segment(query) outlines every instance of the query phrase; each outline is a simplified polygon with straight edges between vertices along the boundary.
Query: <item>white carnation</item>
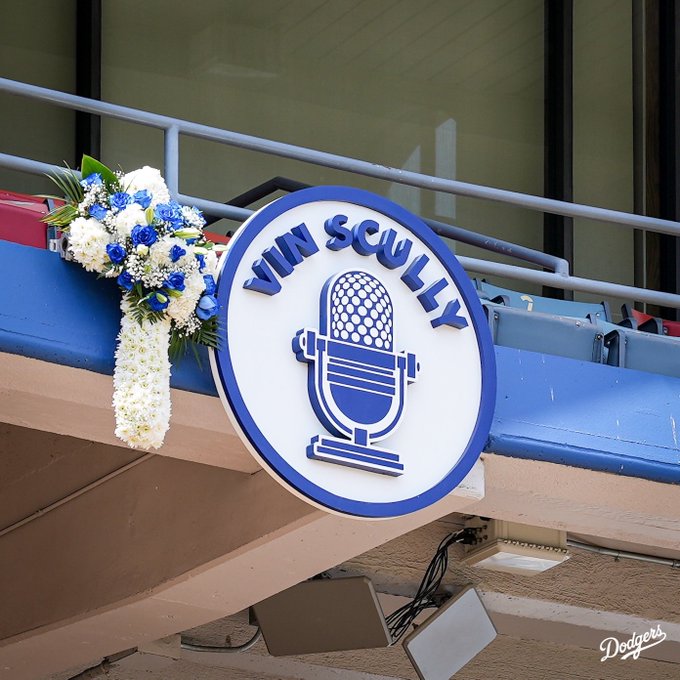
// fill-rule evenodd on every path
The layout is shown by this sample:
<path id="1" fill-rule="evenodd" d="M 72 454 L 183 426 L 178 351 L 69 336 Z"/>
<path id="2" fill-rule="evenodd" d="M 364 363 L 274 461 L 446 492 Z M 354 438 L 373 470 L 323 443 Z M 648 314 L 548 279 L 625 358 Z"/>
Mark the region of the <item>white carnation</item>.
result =
<path id="1" fill-rule="evenodd" d="M 171 239 L 167 238 L 162 238 L 154 243 L 150 248 L 148 258 L 151 264 L 156 267 L 170 266 L 171 262 L 170 255 L 170 250 L 172 247 Z"/>
<path id="2" fill-rule="evenodd" d="M 150 207 L 154 208 L 158 204 L 170 202 L 170 194 L 159 170 L 148 166 L 142 168 L 131 172 L 124 175 L 121 184 L 128 193 L 133 194 L 138 191 L 145 190 L 149 191 L 152 197 Z"/>
<path id="3" fill-rule="evenodd" d="M 205 283 L 203 279 L 203 275 L 196 271 L 185 278 L 185 289 L 180 297 L 172 297 L 166 309 L 167 315 L 175 321 L 176 325 L 180 328 L 184 327 L 192 317 L 199 299 L 205 288 Z"/>
<path id="4" fill-rule="evenodd" d="M 171 406 L 170 395 L 170 363 L 168 357 L 170 333 L 170 320 L 166 318 L 153 324 L 145 320 L 141 326 L 128 312 L 129 306 L 124 297 L 121 306 L 123 313 L 115 358 L 113 403 L 116 419 L 116 435 L 131 447 L 144 449 L 159 448 L 169 427 Z"/>
<path id="5" fill-rule="evenodd" d="M 88 271 L 103 272 L 110 260 L 106 251 L 106 247 L 110 242 L 110 236 L 102 224 L 93 218 L 78 217 L 70 223 L 69 232 L 69 250 L 74 258 L 78 262 Z"/>
<path id="6" fill-rule="evenodd" d="M 129 237 L 133 228 L 138 225 L 146 225 L 147 221 L 145 211 L 137 204 L 130 204 L 123 210 L 115 214 L 113 218 L 113 225 L 118 235 L 121 240 Z"/>

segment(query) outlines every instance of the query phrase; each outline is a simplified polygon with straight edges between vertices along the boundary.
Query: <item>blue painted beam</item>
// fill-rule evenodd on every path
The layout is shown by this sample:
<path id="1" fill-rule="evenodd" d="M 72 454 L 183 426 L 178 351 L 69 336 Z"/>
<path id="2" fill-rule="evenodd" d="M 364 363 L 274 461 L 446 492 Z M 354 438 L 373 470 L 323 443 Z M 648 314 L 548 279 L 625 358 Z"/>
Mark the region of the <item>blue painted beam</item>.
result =
<path id="1" fill-rule="evenodd" d="M 113 374 L 116 340 L 120 326 L 120 293 L 114 281 L 101 279 L 74 263 L 62 260 L 56 253 L 0 240 L 0 351 L 16 354 L 111 375 Z M 172 387 L 198 393 L 216 395 L 206 350 L 202 348 L 200 370 L 191 352 L 173 365 L 171 383 Z"/>
<path id="2" fill-rule="evenodd" d="M 672 483 L 680 483 L 680 449 L 678 441 L 680 426 L 680 379 L 497 346 L 498 384 L 496 411 L 487 450 L 503 455 L 532 459 Z M 0 241 L 0 351 L 112 375 L 113 358 L 120 317 L 118 290 L 113 282 L 101 279 L 47 251 Z M 205 352 L 202 371 L 190 354 L 173 367 L 172 385 L 176 388 L 208 395 L 217 395 Z"/>

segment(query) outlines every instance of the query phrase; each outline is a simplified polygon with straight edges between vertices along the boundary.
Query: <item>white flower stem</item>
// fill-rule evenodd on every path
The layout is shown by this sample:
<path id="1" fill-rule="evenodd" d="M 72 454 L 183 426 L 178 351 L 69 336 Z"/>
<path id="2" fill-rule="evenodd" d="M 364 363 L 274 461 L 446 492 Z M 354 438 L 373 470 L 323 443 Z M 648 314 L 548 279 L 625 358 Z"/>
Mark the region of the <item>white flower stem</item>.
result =
<path id="1" fill-rule="evenodd" d="M 122 315 L 121 326 L 115 358 L 113 403 L 116 420 L 115 435 L 133 448 L 147 449 L 160 447 L 168 429 L 171 409 L 170 392 L 170 365 L 168 354 L 170 335 L 170 320 L 166 318 L 154 323 L 144 320 L 141 326 L 132 316 L 126 295 L 121 302 Z"/>

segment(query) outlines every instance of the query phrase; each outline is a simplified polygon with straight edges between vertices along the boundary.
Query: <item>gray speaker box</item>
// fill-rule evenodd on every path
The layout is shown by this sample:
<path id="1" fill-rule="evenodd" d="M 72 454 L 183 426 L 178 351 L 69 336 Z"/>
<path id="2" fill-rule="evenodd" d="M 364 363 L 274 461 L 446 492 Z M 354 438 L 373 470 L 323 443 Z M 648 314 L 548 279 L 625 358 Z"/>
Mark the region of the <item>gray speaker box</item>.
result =
<path id="1" fill-rule="evenodd" d="M 254 613 L 270 654 L 274 656 L 300 655 L 313 653 L 383 647 L 391 644 L 391 637 L 386 625 L 383 613 L 371 581 L 363 576 L 337 579 L 317 579 L 296 585 L 261 602 L 253 607 Z"/>

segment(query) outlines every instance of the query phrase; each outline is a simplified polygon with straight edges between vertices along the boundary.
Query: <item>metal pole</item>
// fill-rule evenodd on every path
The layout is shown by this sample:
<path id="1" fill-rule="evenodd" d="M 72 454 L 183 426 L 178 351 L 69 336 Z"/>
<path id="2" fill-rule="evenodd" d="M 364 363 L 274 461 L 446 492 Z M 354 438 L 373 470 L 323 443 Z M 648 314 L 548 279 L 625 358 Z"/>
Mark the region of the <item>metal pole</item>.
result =
<path id="1" fill-rule="evenodd" d="M 179 189 L 179 127 L 176 125 L 171 125 L 165 130 L 164 137 L 164 176 L 166 184 L 173 200 L 177 200 Z"/>

